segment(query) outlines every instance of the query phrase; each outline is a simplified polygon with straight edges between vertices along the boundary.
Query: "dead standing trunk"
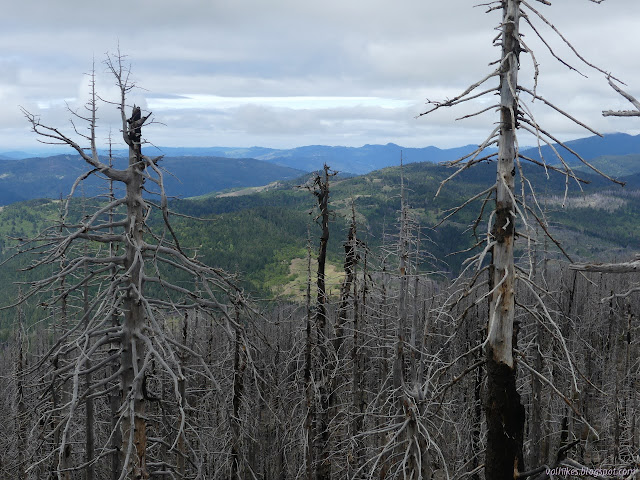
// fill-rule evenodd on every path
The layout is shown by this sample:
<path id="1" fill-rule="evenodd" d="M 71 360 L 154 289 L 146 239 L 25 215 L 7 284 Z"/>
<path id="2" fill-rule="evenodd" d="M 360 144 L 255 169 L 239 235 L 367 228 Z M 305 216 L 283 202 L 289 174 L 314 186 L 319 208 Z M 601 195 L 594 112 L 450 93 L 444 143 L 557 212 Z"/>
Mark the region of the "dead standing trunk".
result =
<path id="1" fill-rule="evenodd" d="M 230 479 L 243 478 L 242 471 L 241 451 L 242 445 L 242 426 L 240 416 L 240 411 L 242 403 L 244 391 L 244 374 L 246 366 L 244 335 L 240 327 L 235 327 L 234 354 L 234 371 L 233 382 L 232 409 L 231 430 L 232 434 Z M 236 323 L 240 326 L 239 308 L 236 306 Z"/>
<path id="2" fill-rule="evenodd" d="M 315 405 L 313 392 L 312 377 L 312 329 L 311 288 L 311 239 L 309 229 L 308 230 L 307 276 L 306 297 L 306 308 L 305 367 L 304 372 L 306 413 L 304 424 L 305 428 L 305 456 L 306 480 L 313 480 L 313 472 L 314 456 L 315 452 L 313 442 L 313 436 L 315 428 Z"/>
<path id="3" fill-rule="evenodd" d="M 325 269 L 328 243 L 329 239 L 329 182 L 330 172 L 329 168 L 325 163 L 323 177 L 317 176 L 315 182 L 317 189 L 313 190 L 317 199 L 320 212 L 320 217 L 322 231 L 318 256 L 317 277 L 317 300 L 315 320 L 317 336 L 319 375 L 320 383 L 318 388 L 320 397 L 317 412 L 317 430 L 316 437 L 318 441 L 317 455 L 319 463 L 316 470 L 316 480 L 331 480 L 331 468 L 329 446 L 330 433 L 329 429 L 330 383 L 328 368 L 329 358 L 328 354 L 327 321 L 327 301 L 325 275 Z"/>
<path id="4" fill-rule="evenodd" d="M 493 275 L 486 350 L 487 385 L 485 403 L 487 430 L 485 477 L 492 480 L 513 479 L 518 472 L 524 470 L 522 450 L 524 419 L 525 415 L 516 386 L 516 368 L 513 357 L 513 350 L 517 334 L 514 330 L 514 298 L 515 282 L 514 259 L 514 227 L 515 213 L 514 196 L 515 158 L 517 154 L 516 126 L 517 102 L 515 95 L 520 52 L 519 31 L 520 9 L 519 0 L 504 0 L 503 4 L 502 41 L 502 66 L 500 72 L 500 127 L 496 190 L 496 209 L 492 233 L 494 242 L 492 271 Z"/>
<path id="5" fill-rule="evenodd" d="M 111 476 L 111 480 L 118 480 L 120 476 L 121 468 L 120 458 L 122 450 L 122 437 L 118 422 L 118 412 L 122 391 L 118 392 L 109 392 L 109 402 L 111 418 L 110 429 L 111 427 L 111 447 L 113 451 L 110 464 Z M 120 369 L 120 365 L 118 360 L 111 361 L 110 373 L 114 377 Z M 109 182 L 109 199 L 110 203 L 115 201 L 114 188 L 114 181 L 110 177 Z M 109 356 L 115 355 L 118 351 L 120 346 L 117 341 L 110 342 Z M 115 310 L 111 315 L 111 324 L 114 328 L 119 326 L 120 320 L 118 313 Z M 117 243 L 109 242 L 109 256 L 113 258 L 117 249 Z M 109 224 L 113 225 L 115 216 L 113 209 L 109 209 Z M 110 272 L 112 282 L 115 280 L 117 268 L 113 265 Z M 112 154 L 110 145 L 109 158 L 109 167 L 112 167 Z M 109 234 L 113 235 L 114 231 L 113 227 L 109 227 Z"/>
<path id="6" fill-rule="evenodd" d="M 24 424 L 27 410 L 25 405 L 24 378 L 26 354 L 25 349 L 25 336 L 22 307 L 19 307 L 17 314 L 17 343 L 18 349 L 15 367 L 15 379 L 16 383 L 15 390 L 15 414 L 14 421 L 16 440 L 16 466 L 17 471 L 14 472 L 18 480 L 27 480 L 25 457 L 27 450 L 27 436 Z M 19 297 L 23 296 L 19 288 Z"/>
<path id="7" fill-rule="evenodd" d="M 329 236 L 329 178 L 336 174 L 325 164 L 322 174 L 316 174 L 312 182 L 304 187 L 315 196 L 318 203 L 319 213 L 318 218 L 322 230 L 318 254 L 317 277 L 317 298 L 315 312 L 313 318 L 316 329 L 316 337 L 317 355 L 313 364 L 316 368 L 313 386 L 311 381 L 310 360 L 314 360 L 310 355 L 311 351 L 310 304 L 310 282 L 307 292 L 308 303 L 307 310 L 307 364 L 305 374 L 305 382 L 307 382 L 307 408 L 313 408 L 313 412 L 308 411 L 308 415 L 315 414 L 315 422 L 313 422 L 313 445 L 307 449 L 307 468 L 312 459 L 316 461 L 315 466 L 315 472 L 316 480 L 329 480 L 331 476 L 331 464 L 329 448 L 330 433 L 329 429 L 330 415 L 331 375 L 329 361 L 329 350 L 330 346 L 327 329 L 327 300 L 325 276 L 326 259 Z M 313 402 L 309 402 L 311 391 L 310 386 L 318 393 L 318 399 Z M 305 426 L 310 427 L 308 420 Z"/>
<path id="8" fill-rule="evenodd" d="M 144 374 L 140 375 L 146 347 L 141 339 L 141 331 L 145 324 L 145 313 L 142 301 L 143 289 L 143 271 L 144 265 L 142 256 L 144 223 L 146 206 L 142 196 L 143 179 L 142 170 L 144 164 L 141 157 L 140 128 L 145 119 L 133 120 L 139 111 L 134 107 L 130 128 L 131 134 L 125 137 L 129 146 L 129 166 L 126 180 L 126 205 L 128 221 L 125 250 L 125 268 L 129 276 L 126 295 L 123 303 L 124 316 L 121 361 L 122 374 L 121 379 L 123 400 L 122 449 L 124 470 L 134 479 L 148 479 L 149 475 L 146 464 L 146 448 L 147 442 L 145 412 L 145 400 L 140 386 L 144 379 Z"/>
<path id="9" fill-rule="evenodd" d="M 85 430 L 86 434 L 85 445 L 85 461 L 87 465 L 85 471 L 85 480 L 94 480 L 95 476 L 95 470 L 94 466 L 95 458 L 95 436 L 94 427 L 95 423 L 94 406 L 94 402 L 92 397 L 89 395 L 85 401 L 86 416 L 85 421 Z M 89 305 L 89 287 L 87 281 L 83 288 L 83 311 L 88 319 Z M 88 357 L 85 361 L 85 367 L 87 371 L 85 379 L 88 390 L 91 386 L 92 382 L 91 367 L 91 361 Z M 85 264 L 85 275 L 88 275 L 88 268 Z"/>

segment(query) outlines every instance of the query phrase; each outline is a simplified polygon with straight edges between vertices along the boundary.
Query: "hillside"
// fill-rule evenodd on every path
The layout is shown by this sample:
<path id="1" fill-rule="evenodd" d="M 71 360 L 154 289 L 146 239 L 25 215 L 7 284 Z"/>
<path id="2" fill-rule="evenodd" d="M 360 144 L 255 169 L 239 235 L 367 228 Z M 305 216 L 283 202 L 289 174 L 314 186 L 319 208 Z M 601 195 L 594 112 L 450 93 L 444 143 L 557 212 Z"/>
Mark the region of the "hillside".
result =
<path id="1" fill-rule="evenodd" d="M 201 221 L 173 216 L 173 224 L 184 248 L 190 249 L 206 262 L 240 274 L 247 289 L 261 298 L 281 294 L 295 296 L 294 290 L 302 284 L 305 271 L 299 267 L 300 260 L 306 257 L 307 229 L 309 225 L 315 252 L 319 232 L 310 215 L 315 206 L 315 199 L 304 189 L 294 188 L 297 181 L 281 182 L 264 191 L 235 196 L 208 196 L 174 201 L 172 207 L 176 212 L 205 219 Z M 548 181 L 541 169 L 526 169 L 527 176 L 538 188 L 538 201 L 547 209 L 555 234 L 571 254 L 579 258 L 629 255 L 640 248 L 640 175 L 621 177 L 630 183 L 623 189 L 585 172 L 583 176 L 591 181 L 581 194 L 574 186 L 564 208 L 562 207 L 565 181 L 563 176 L 552 173 Z M 425 162 L 406 165 L 403 170 L 411 214 L 420 225 L 421 251 L 436 259 L 424 262 L 422 269 L 452 275 L 458 271 L 465 256 L 451 254 L 469 247 L 475 242 L 467 227 L 476 219 L 480 201 L 468 206 L 436 229 L 431 228 L 464 199 L 485 189 L 495 176 L 493 165 L 485 164 L 461 175 L 451 182 L 434 198 L 438 186 L 452 171 L 446 167 Z M 401 172 L 398 166 L 351 178 L 335 177 L 331 187 L 331 207 L 335 214 L 329 245 L 329 262 L 338 274 L 342 267 L 342 244 L 346 237 L 346 227 L 353 203 L 357 214 L 359 237 L 371 247 L 373 263 L 381 244 L 393 244 L 397 228 Z M 57 219 L 59 205 L 56 201 L 34 200 L 5 207 L 0 212 L 0 236 L 27 237 Z M 0 267 L 0 281 L 9 286 L 15 278 L 15 261 Z M 8 298 L 16 298 L 15 286 L 3 290 L 1 301 L 6 304 Z M 10 241 L 3 240 L 0 244 L 6 255 Z M 480 226 L 480 235 L 487 228 Z M 520 253 L 525 242 L 520 242 Z"/>
<path id="2" fill-rule="evenodd" d="M 208 157 L 165 157 L 161 165 L 167 173 L 165 177 L 165 188 L 173 195 L 179 197 L 199 195 L 211 192 L 243 187 L 259 186 L 279 180 L 284 180 L 299 177 L 303 171 L 249 158 Z M 50 157 L 41 157 L 18 160 L 0 160 L 0 205 L 37 198 L 46 198 L 55 199 L 68 194 L 75 180 L 87 171 L 86 164 L 73 155 L 58 155 Z M 78 193 L 93 196 L 104 191 L 104 182 L 93 176 L 84 182 Z M 115 164 L 125 162 L 119 156 Z"/>
<path id="3" fill-rule="evenodd" d="M 244 275 L 250 287 L 263 293 L 276 292 L 295 277 L 292 260 L 306 255 L 307 227 L 313 218 L 308 214 L 315 206 L 315 199 L 305 190 L 295 188 L 294 182 L 280 184 L 266 191 L 230 197 L 212 197 L 174 202 L 174 207 L 178 212 L 215 220 L 210 222 L 193 223 L 185 219 L 178 219 L 180 229 L 206 260 Z M 562 203 L 565 185 L 564 177 L 553 173 L 548 181 L 542 171 L 526 169 L 527 176 L 539 189 L 538 201 L 545 205 L 557 236 L 562 239 L 568 251 L 577 257 L 624 255 L 626 251 L 640 249 L 640 182 L 632 176 L 622 178 L 629 183 L 624 189 L 585 172 L 582 176 L 591 181 L 581 194 L 574 186 L 564 209 Z M 446 186 L 438 197 L 433 197 L 441 181 L 452 172 L 447 167 L 425 163 L 405 165 L 403 170 L 408 200 L 414 219 L 420 224 L 424 253 L 431 253 L 437 260 L 424 263 L 423 269 L 456 273 L 465 255 L 449 255 L 473 245 L 473 238 L 467 228 L 477 217 L 480 201 L 468 206 L 436 229 L 431 228 L 441 220 L 451 208 L 463 202 L 468 196 L 483 191 L 495 176 L 494 166 L 485 164 L 460 176 Z M 376 253 L 380 246 L 394 241 L 400 204 L 400 167 L 392 167 L 356 177 L 335 179 L 331 188 L 331 206 L 335 214 L 329 244 L 330 262 L 338 268 L 342 265 L 342 247 L 353 202 L 357 216 L 359 235 Z M 311 223 L 311 233 L 315 246 L 319 233 L 319 228 Z"/>
<path id="4" fill-rule="evenodd" d="M 387 167 L 398 166 L 402 157 L 405 164 L 424 162 L 439 163 L 455 160 L 477 148 L 473 145 L 442 149 L 432 146 L 420 148 L 409 148 L 389 143 L 385 145 L 366 145 L 358 147 L 315 145 L 284 149 L 260 147 L 148 147 L 148 155 L 165 155 L 162 165 L 171 175 L 167 176 L 167 190 L 180 197 L 191 197 L 231 189 L 262 186 L 275 181 L 295 178 L 303 173 L 321 169 L 324 163 L 343 173 L 364 174 Z M 56 198 L 67 193 L 74 179 L 86 170 L 84 165 L 76 161 L 77 155 L 70 154 L 24 158 L 28 153 L 13 151 L 0 151 L 0 205 L 40 197 Z M 640 136 L 616 133 L 567 141 L 567 146 L 597 167 L 615 176 L 625 176 L 640 172 Z M 539 160 L 541 151 L 548 164 L 558 164 L 559 160 L 551 147 L 544 145 L 539 151 L 537 147 L 522 150 L 523 155 Z M 562 147 L 554 145 L 555 149 L 562 154 L 567 162 L 579 170 L 590 171 L 576 157 Z M 91 194 L 96 191 L 96 181 L 88 181 L 84 188 Z M 126 152 L 117 150 L 113 152 L 119 161 L 126 157 Z"/>
<path id="5" fill-rule="evenodd" d="M 602 137 L 594 136 L 569 141 L 565 143 L 569 148 L 577 153 L 584 159 L 588 161 L 605 156 L 623 156 L 633 154 L 640 155 L 640 135 L 632 135 L 621 133 L 605 134 Z M 560 163 L 553 149 L 558 151 L 569 165 L 576 166 L 582 165 L 579 159 L 564 147 L 554 144 L 554 149 L 549 146 L 544 144 L 540 149 L 536 148 L 525 149 L 522 153 L 526 156 L 539 160 L 541 153 L 548 163 L 555 164 Z"/>
<path id="6" fill-rule="evenodd" d="M 474 150 L 476 146 L 470 145 L 446 149 L 442 149 L 432 146 L 420 148 L 409 148 L 389 143 L 385 145 L 365 145 L 361 147 L 328 146 L 322 145 L 305 146 L 289 149 L 274 149 L 261 147 L 239 148 L 222 147 L 202 148 L 161 148 L 169 155 L 197 156 L 202 155 L 212 155 L 233 158 L 248 157 L 307 171 L 320 170 L 325 162 L 340 172 L 363 174 L 383 168 L 399 165 L 401 153 L 405 163 L 424 162 L 439 163 L 454 160 Z M 640 135 L 634 136 L 620 133 L 586 137 L 566 142 L 567 146 L 581 155 L 584 159 L 589 160 L 604 156 L 640 155 Z M 540 148 L 543 155 L 550 164 L 559 163 L 552 147 L 545 145 Z M 580 162 L 568 151 L 554 144 L 557 150 L 566 157 L 567 163 L 578 166 Z M 540 152 L 537 147 L 523 150 L 523 155 L 540 160 Z"/>

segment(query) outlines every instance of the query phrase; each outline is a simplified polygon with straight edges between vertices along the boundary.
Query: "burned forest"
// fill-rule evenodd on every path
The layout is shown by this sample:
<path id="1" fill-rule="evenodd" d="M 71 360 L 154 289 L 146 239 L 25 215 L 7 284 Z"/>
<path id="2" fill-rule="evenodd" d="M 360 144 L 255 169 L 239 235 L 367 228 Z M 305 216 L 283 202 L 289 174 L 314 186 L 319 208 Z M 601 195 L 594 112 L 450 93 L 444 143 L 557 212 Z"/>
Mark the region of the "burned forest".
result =
<path id="1" fill-rule="evenodd" d="M 496 57 L 469 87 L 448 98 L 426 100 L 414 121 L 418 123 L 453 112 L 460 122 L 480 122 L 486 139 L 452 160 L 424 165 L 400 153 L 397 166 L 360 175 L 343 172 L 329 161 L 316 171 L 276 161 L 280 179 L 257 185 L 230 184 L 225 191 L 179 199 L 171 188 L 181 182 L 158 147 L 164 113 L 139 100 L 146 80 L 134 75 L 136 63 L 118 50 L 93 63 L 85 79 L 89 100 L 79 109 L 66 105 L 67 123 L 21 106 L 33 140 L 60 149 L 82 170 L 64 196 L 0 207 L 0 274 L 5 292 L 0 295 L 0 478 L 22 480 L 236 479 L 249 480 L 393 480 L 540 480 L 560 478 L 640 479 L 640 255 L 639 251 L 640 189 L 602 159 L 595 161 L 553 129 L 556 116 L 599 138 L 601 133 L 544 92 L 545 61 L 558 64 L 577 77 L 601 85 L 635 109 L 597 112 L 637 129 L 640 104 L 632 94 L 637 83 L 590 60 L 589 47 L 574 43 L 548 17 L 556 5 L 546 0 L 499 0 L 477 5 L 494 23 L 494 41 L 485 46 Z M 615 2 L 580 0 L 572 8 L 616 9 Z M 207 166 L 194 163 L 180 169 L 195 185 Z M 258 169 L 256 162 L 239 154 L 228 170 Z M 115 118 L 117 129 L 106 128 L 102 118 Z M 187 153 L 170 165 L 195 161 Z M 611 254 L 615 236 L 625 244 Z"/>

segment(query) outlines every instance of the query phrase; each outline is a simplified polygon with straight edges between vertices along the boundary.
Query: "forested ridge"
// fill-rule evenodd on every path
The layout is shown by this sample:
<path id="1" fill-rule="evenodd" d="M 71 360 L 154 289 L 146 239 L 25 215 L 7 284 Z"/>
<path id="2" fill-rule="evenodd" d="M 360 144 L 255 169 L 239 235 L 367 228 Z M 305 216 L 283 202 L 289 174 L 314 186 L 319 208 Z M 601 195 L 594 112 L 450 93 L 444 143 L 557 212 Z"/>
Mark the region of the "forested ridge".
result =
<path id="1" fill-rule="evenodd" d="M 298 187 L 308 176 L 301 176 L 295 180 L 282 182 L 269 191 L 228 197 L 213 195 L 191 200 L 187 199 L 172 201 L 172 209 L 177 213 L 195 218 L 174 218 L 174 227 L 184 246 L 192 249 L 206 262 L 239 274 L 241 282 L 255 297 L 269 300 L 281 296 L 300 299 L 306 273 L 292 268 L 292 260 L 306 258 L 307 227 L 315 239 L 312 215 L 313 199 Z M 332 208 L 336 214 L 331 228 L 336 231 L 329 243 L 329 260 L 338 274 L 342 269 L 343 244 L 353 203 L 363 237 L 372 248 L 380 249 L 383 245 L 394 241 L 400 204 L 400 176 L 404 175 L 409 208 L 420 227 L 424 248 L 437 260 L 421 263 L 420 270 L 437 272 L 437 278 L 452 278 L 459 272 L 464 254 L 454 254 L 471 246 L 473 238 L 466 228 L 474 221 L 477 210 L 472 204 L 453 218 L 434 228 L 450 209 L 464 201 L 465 192 L 486 183 L 492 174 L 490 164 L 464 175 L 438 196 L 434 196 L 439 184 L 451 171 L 446 166 L 418 163 L 373 172 L 360 177 L 335 179 L 332 191 Z M 556 174 L 547 180 L 538 172 L 532 172 L 544 188 L 544 200 L 553 222 L 554 233 L 578 260 L 623 258 L 640 249 L 640 183 L 636 187 L 634 176 L 619 176 L 628 185 L 615 188 L 596 176 L 585 174 L 591 181 L 582 192 L 573 191 L 563 209 L 564 178 Z M 41 199 L 5 206 L 0 213 L 0 244 L 4 258 L 10 255 L 17 239 L 32 236 L 56 220 L 60 212 L 60 201 Z M 0 294 L 4 306 L 17 296 L 17 286 L 10 281 L 15 279 L 16 262 L 26 264 L 27 258 L 19 258 L 0 268 L 0 273 L 7 286 Z M 97 200 L 84 200 L 74 199 L 72 209 L 78 217 L 83 208 L 96 207 Z M 15 313 L 6 311 L 2 315 L 2 338 L 7 338 Z M 549 247 L 547 255 L 556 259 L 559 250 Z"/>

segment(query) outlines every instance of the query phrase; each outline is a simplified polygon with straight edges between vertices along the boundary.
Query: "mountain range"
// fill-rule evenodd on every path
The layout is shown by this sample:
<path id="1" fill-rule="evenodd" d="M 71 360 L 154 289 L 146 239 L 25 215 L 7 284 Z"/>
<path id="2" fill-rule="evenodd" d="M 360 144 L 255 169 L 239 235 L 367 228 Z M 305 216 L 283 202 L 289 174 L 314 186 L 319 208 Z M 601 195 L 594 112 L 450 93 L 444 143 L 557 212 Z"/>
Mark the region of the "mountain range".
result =
<path id="1" fill-rule="evenodd" d="M 407 148 L 391 143 L 384 145 L 365 145 L 361 147 L 326 146 L 321 145 L 297 147 L 292 149 L 211 147 L 159 148 L 149 147 L 149 155 L 162 154 L 166 155 L 160 165 L 169 173 L 165 176 L 166 190 L 176 197 L 192 197 L 232 189 L 262 186 L 276 181 L 297 178 L 307 172 L 320 170 L 325 162 L 340 173 L 365 174 L 382 168 L 399 165 L 401 157 L 405 164 L 421 162 L 440 163 L 454 160 L 473 151 L 477 146 L 471 145 L 448 149 L 442 149 L 432 146 L 421 148 Z M 43 157 L 23 158 L 28 152 L 0 151 L 0 205 L 36 198 L 57 198 L 68 194 L 75 179 L 86 171 L 86 166 L 75 153 Z M 602 136 L 593 136 L 566 142 L 567 146 L 598 168 L 615 177 L 630 177 L 626 180 L 634 184 L 640 181 L 640 136 L 616 133 Z M 554 149 L 563 154 L 566 162 L 578 170 L 591 171 L 562 146 L 545 146 L 522 149 L 522 155 L 539 160 L 541 153 L 549 164 L 559 164 Z M 84 195 L 91 196 L 104 190 L 99 179 L 93 178 L 84 183 Z M 125 166 L 126 151 L 114 151 L 116 165 Z"/>
<path id="2" fill-rule="evenodd" d="M 195 252 L 206 263 L 239 273 L 246 288 L 265 299 L 274 295 L 295 296 L 304 290 L 306 271 L 304 267 L 309 232 L 315 242 L 319 233 L 310 214 L 317 200 L 305 189 L 295 188 L 309 177 L 303 171 L 257 159 L 188 155 L 184 151 L 172 151 L 163 161 L 163 167 L 174 175 L 165 174 L 167 194 L 185 198 L 171 202 L 172 211 L 182 214 L 171 217 L 182 247 Z M 344 251 L 343 245 L 353 204 L 357 216 L 359 237 L 375 252 L 381 246 L 396 239 L 401 182 L 406 188 L 406 197 L 412 216 L 420 226 L 420 238 L 429 238 L 424 247 L 432 260 L 420 268 L 454 276 L 466 255 L 453 255 L 470 247 L 477 241 L 467 227 L 476 221 L 483 199 L 476 200 L 435 229 L 430 228 L 444 220 L 448 212 L 495 181 L 495 165 L 483 163 L 460 174 L 435 196 L 439 186 L 453 171 L 445 165 L 429 162 L 412 162 L 402 168 L 389 167 L 362 175 L 333 177 L 331 188 L 332 229 L 328 253 L 330 289 L 337 289 Z M 622 188 L 586 169 L 578 174 L 589 182 L 581 190 L 571 181 L 568 199 L 564 197 L 565 177 L 550 170 L 549 179 L 541 168 L 525 164 L 524 173 L 537 190 L 537 201 L 550 220 L 554 236 L 574 258 L 628 258 L 640 248 L 640 152 L 634 151 L 638 137 L 613 135 L 595 142 L 592 138 L 573 142 L 570 148 L 580 151 L 590 162 L 628 184 Z M 55 157 L 0 161 L 0 284 L 7 286 L 0 294 L 0 305 L 17 296 L 15 281 L 28 273 L 16 273 L 16 268 L 24 267 L 30 259 L 22 257 L 3 264 L 16 239 L 31 237 L 57 221 L 60 205 L 55 199 L 69 191 L 70 183 L 86 169 L 77 156 L 59 155 Z M 96 178 L 83 186 L 86 196 L 105 191 L 104 183 Z M 0 338 L 9 331 L 4 329 L 14 318 L 0 311 Z M 603 153 L 602 142 L 623 140 L 609 150 L 617 153 L 591 157 Z M 72 201 L 72 211 L 78 217 L 85 208 L 81 201 Z M 386 148 L 393 152 L 394 146 L 370 146 L 369 152 Z M 518 241 L 518 254 L 522 254 L 526 242 Z M 195 222 L 192 217 L 204 218 L 209 221 Z M 125 159 L 119 156 L 115 162 L 124 163 Z M 488 228 L 482 223 L 479 234 Z M 270 188 L 259 188 L 269 182 Z M 519 179 L 515 187 L 520 191 Z"/>
<path id="3" fill-rule="evenodd" d="M 208 157 L 165 157 L 160 166 L 167 172 L 164 176 L 166 190 L 176 197 L 182 197 L 202 195 L 210 192 L 244 187 L 261 186 L 275 181 L 296 178 L 305 173 L 304 171 L 247 158 L 236 159 L 206 156 Z M 86 164 L 76 155 L 59 155 L 50 157 L 41 157 L 18 160 L 0 160 L 0 206 L 36 198 L 57 198 L 68 195 L 76 179 L 87 171 Z M 105 192 L 105 185 L 101 180 L 93 176 L 82 183 L 82 187 L 76 191 L 81 195 L 92 196 Z M 119 157 L 115 159 L 115 167 L 124 167 L 125 158 Z"/>

